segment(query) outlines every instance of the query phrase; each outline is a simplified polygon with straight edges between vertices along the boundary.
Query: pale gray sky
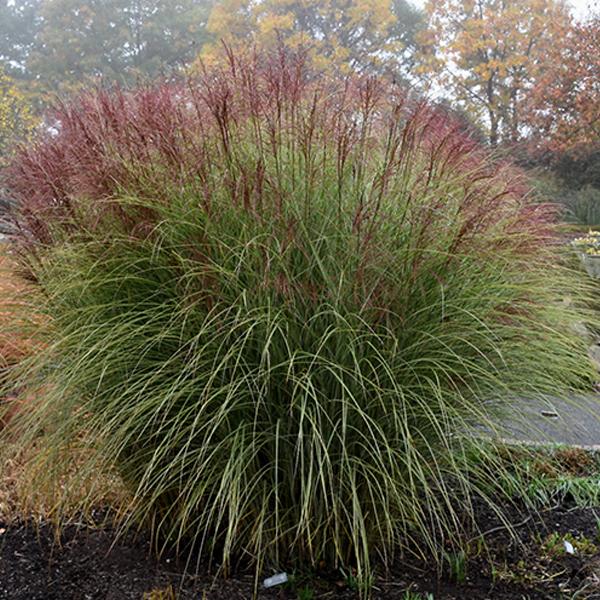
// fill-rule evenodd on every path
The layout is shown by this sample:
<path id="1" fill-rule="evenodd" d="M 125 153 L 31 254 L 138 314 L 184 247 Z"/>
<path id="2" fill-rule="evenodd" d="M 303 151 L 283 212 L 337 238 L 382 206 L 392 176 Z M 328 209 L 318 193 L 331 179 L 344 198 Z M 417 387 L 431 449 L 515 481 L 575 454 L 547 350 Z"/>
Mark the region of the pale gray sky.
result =
<path id="1" fill-rule="evenodd" d="M 570 4 L 573 10 L 573 13 L 577 19 L 584 19 L 593 13 L 600 13 L 600 0 L 568 0 L 568 4 Z M 415 5 L 421 7 L 425 5 L 425 0 L 409 0 Z M 520 0 L 513 0 L 517 2 Z"/>

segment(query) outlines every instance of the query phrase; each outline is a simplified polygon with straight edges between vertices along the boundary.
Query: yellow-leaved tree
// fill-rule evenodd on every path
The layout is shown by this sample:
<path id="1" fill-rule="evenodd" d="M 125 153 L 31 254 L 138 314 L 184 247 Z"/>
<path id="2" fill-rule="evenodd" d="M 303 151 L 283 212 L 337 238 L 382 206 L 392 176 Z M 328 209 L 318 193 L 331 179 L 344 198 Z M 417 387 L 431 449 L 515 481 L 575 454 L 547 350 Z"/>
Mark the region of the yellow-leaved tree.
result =
<path id="1" fill-rule="evenodd" d="M 443 91 L 454 97 L 468 113 L 487 129 L 490 144 L 494 146 L 502 142 L 516 142 L 522 133 L 524 105 L 543 69 L 544 59 L 550 48 L 560 46 L 562 33 L 572 18 L 563 0 L 428 0 L 426 4 L 427 26 L 418 36 L 421 46 L 420 71 L 438 93 Z"/>
<path id="2" fill-rule="evenodd" d="M 31 133 L 36 124 L 37 120 L 31 109 L 27 97 L 17 86 L 14 80 L 6 74 L 0 66 L 0 167 L 7 158 L 12 145 L 15 141 L 24 139 Z"/>
<path id="3" fill-rule="evenodd" d="M 221 0 L 214 5 L 206 27 L 213 39 L 202 48 L 200 58 L 208 63 L 220 57 L 223 41 L 234 49 L 252 44 L 263 47 L 268 47 L 281 42 L 290 47 L 296 48 L 301 46 L 307 50 L 316 67 L 333 68 L 344 73 L 352 71 L 376 71 L 389 70 L 399 75 L 405 73 L 411 66 L 416 33 L 422 24 L 422 13 L 404 0 Z"/>

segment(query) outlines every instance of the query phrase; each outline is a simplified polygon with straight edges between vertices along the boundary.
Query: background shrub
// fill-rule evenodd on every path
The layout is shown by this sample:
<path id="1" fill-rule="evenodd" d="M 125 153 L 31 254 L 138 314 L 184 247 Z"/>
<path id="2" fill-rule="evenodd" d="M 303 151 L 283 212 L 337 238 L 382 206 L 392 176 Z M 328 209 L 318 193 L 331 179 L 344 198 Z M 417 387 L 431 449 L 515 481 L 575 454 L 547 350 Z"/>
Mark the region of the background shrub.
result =
<path id="1" fill-rule="evenodd" d="M 21 152 L 8 173 L 9 191 L 17 205 L 15 247 L 23 268 L 43 293 L 36 297 L 46 343 L 21 372 L 30 385 L 44 384 L 46 393 L 23 419 L 23 435 L 30 438 L 43 429 L 45 444 L 72 445 L 83 427 L 93 442 L 95 460 L 116 468 L 134 497 L 131 516 L 151 523 L 161 540 L 194 540 L 226 566 L 234 559 L 344 563 L 365 572 L 375 554 L 387 562 L 397 547 L 437 551 L 464 525 L 476 487 L 461 449 L 465 437 L 471 447 L 474 425 L 491 427 L 511 397 L 575 389 L 593 377 L 583 342 L 571 331 L 587 292 L 577 277 L 558 264 L 551 206 L 532 203 L 520 175 L 510 165 L 496 163 L 439 112 L 407 97 L 403 90 L 375 79 L 328 80 L 305 69 L 301 56 L 280 54 L 231 58 L 227 69 L 207 71 L 196 80 L 131 91 L 95 91 L 57 109 L 55 129 Z M 560 302 L 567 289 L 572 303 Z"/>
<path id="2" fill-rule="evenodd" d="M 600 189 L 589 185 L 579 190 L 573 190 L 566 193 L 563 201 L 566 206 L 569 217 L 579 223 L 586 225 L 596 225 L 600 224 Z"/>
<path id="3" fill-rule="evenodd" d="M 578 188 L 570 188 L 562 181 L 549 173 L 538 173 L 533 180 L 536 189 L 543 198 L 549 199 L 562 207 L 562 216 L 565 221 L 576 224 L 590 226 L 600 225 L 600 189 L 589 184 Z"/>

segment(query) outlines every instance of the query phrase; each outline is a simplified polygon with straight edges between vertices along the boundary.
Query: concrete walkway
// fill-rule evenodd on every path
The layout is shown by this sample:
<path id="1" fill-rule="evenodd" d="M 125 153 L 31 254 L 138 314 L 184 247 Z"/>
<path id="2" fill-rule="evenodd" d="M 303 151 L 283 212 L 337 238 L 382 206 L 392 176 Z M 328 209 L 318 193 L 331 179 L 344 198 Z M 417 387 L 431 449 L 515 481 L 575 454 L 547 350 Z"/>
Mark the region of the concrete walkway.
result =
<path id="1" fill-rule="evenodd" d="M 505 439 L 528 443 L 543 444 L 564 444 L 600 449 L 600 393 L 573 397 L 565 399 L 549 397 L 541 399 L 523 399 L 515 400 L 511 414 L 502 419 L 497 434 Z"/>

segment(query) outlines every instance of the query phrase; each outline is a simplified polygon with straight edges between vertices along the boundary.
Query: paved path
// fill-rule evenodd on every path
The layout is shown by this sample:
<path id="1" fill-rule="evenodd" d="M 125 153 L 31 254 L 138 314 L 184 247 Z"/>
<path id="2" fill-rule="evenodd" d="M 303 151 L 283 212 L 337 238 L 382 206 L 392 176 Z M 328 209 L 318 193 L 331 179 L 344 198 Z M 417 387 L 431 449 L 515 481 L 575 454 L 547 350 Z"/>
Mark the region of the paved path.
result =
<path id="1" fill-rule="evenodd" d="M 600 448 L 600 394 L 594 395 L 590 394 L 563 399 L 551 397 L 537 400 L 516 400 L 513 404 L 514 413 L 502 419 L 502 424 L 498 434 L 507 439 L 534 443 L 563 444 Z"/>

